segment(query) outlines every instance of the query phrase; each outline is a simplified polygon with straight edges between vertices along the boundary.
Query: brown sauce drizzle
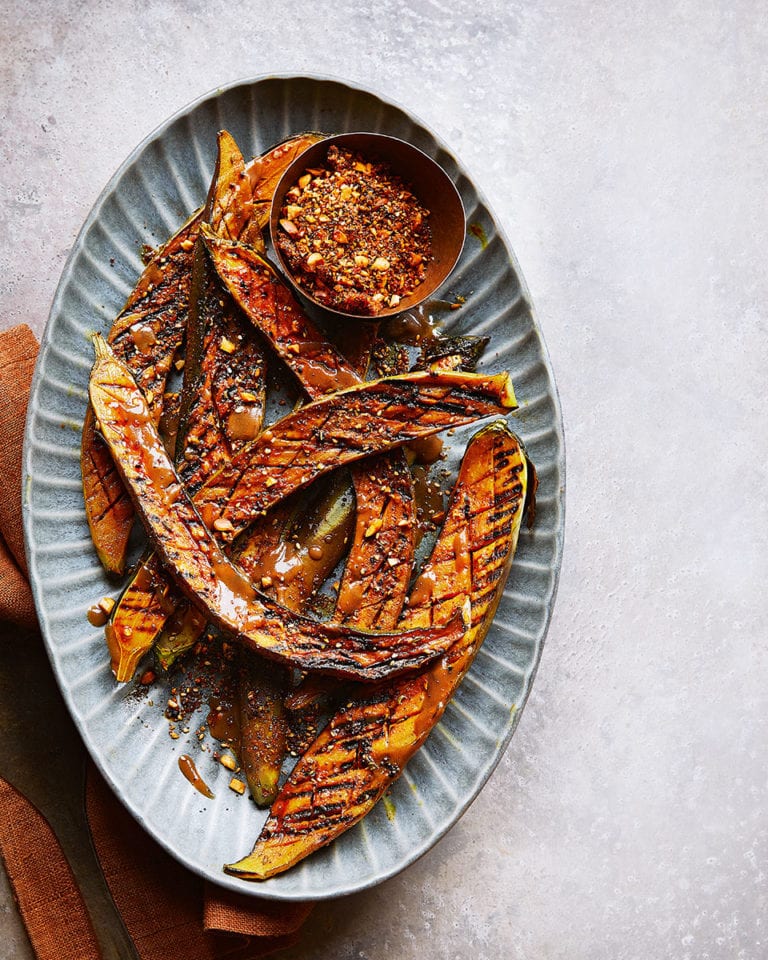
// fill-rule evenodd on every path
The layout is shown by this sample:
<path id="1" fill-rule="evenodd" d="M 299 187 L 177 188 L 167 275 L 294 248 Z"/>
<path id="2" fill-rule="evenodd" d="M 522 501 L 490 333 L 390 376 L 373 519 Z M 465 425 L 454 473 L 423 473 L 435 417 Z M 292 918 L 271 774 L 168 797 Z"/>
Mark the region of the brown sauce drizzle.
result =
<path id="1" fill-rule="evenodd" d="M 192 758 L 185 753 L 178 758 L 178 765 L 180 770 L 184 776 L 193 786 L 197 791 L 208 798 L 213 799 L 214 795 L 200 775 Z"/>
<path id="2" fill-rule="evenodd" d="M 354 371 L 338 366 L 338 359 L 331 354 L 318 353 L 318 344 L 310 341 L 296 341 L 291 344 L 298 350 L 297 359 L 289 361 L 300 376 L 310 395 L 314 397 L 355 386 L 360 381 Z"/>
<path id="3" fill-rule="evenodd" d="M 260 430 L 263 418 L 261 409 L 238 408 L 228 415 L 227 422 L 227 433 L 230 440 L 235 441 L 251 440 L 257 436 Z"/>
<path id="4" fill-rule="evenodd" d="M 336 607 L 337 612 L 344 616 L 348 616 L 358 609 L 362 601 L 364 594 L 367 581 L 361 580 L 346 581 L 344 590 L 339 595 Z"/>
<path id="5" fill-rule="evenodd" d="M 407 446 L 414 454 L 417 462 L 424 464 L 431 464 L 437 461 L 440 457 L 443 451 L 444 442 L 438 435 L 432 435 L 409 442 Z"/>
<path id="6" fill-rule="evenodd" d="M 456 578 L 458 579 L 470 571 L 471 563 L 471 555 L 469 543 L 469 530 L 467 526 L 463 526 L 455 535 L 453 541 L 453 549 L 455 560 Z"/>
<path id="7" fill-rule="evenodd" d="M 243 574 L 229 563 L 222 555 L 218 557 L 214 555 L 211 559 L 212 568 L 217 580 L 219 608 L 224 615 L 233 620 L 237 620 L 243 615 L 244 607 L 256 600 L 257 595 L 255 590 Z"/>
<path id="8" fill-rule="evenodd" d="M 386 321 L 383 330 L 386 337 L 397 342 L 412 345 L 420 344 L 426 341 L 439 340 L 438 319 L 437 314 L 450 310 L 453 305 L 447 301 L 439 300 L 428 300 L 415 307 L 402 313 L 398 314 Z"/>
<path id="9" fill-rule="evenodd" d="M 259 560 L 258 566 L 253 568 L 251 572 L 255 579 L 266 579 L 278 588 L 287 585 L 293 581 L 301 572 L 302 566 L 302 552 L 296 549 L 293 543 L 281 540 L 265 553 Z"/>
<path id="10" fill-rule="evenodd" d="M 409 597 L 409 607 L 419 607 L 428 603 L 432 600 L 437 583 L 436 571 L 427 570 L 420 575 L 415 582 Z"/>
<path id="11" fill-rule="evenodd" d="M 216 505 L 209 502 L 204 504 L 200 509 L 200 515 L 204 524 L 209 530 L 212 529 L 213 524 L 217 516 L 218 511 Z"/>
<path id="12" fill-rule="evenodd" d="M 148 478 L 154 486 L 171 494 L 171 500 L 175 499 L 172 488 L 178 485 L 177 479 L 174 470 L 169 464 L 166 456 L 162 458 L 154 458 L 145 460 L 145 467 Z"/>
<path id="13" fill-rule="evenodd" d="M 90 624 L 95 627 L 101 627 L 106 625 L 110 615 L 98 604 L 94 604 L 87 610 L 87 618 Z"/>
<path id="14" fill-rule="evenodd" d="M 450 677 L 450 674 L 445 674 L 441 677 L 437 676 L 435 670 L 429 669 L 424 678 L 425 688 L 423 697 L 420 707 L 415 713 L 413 730 L 414 736 L 418 739 L 430 732 L 434 724 L 436 713 L 442 713 L 445 706 L 445 698 L 451 691 L 446 689 L 445 677 Z"/>
<path id="15" fill-rule="evenodd" d="M 149 411 L 143 398 L 137 399 L 133 404 L 124 404 L 125 416 L 121 418 L 121 425 L 126 443 L 139 459 L 147 477 L 155 487 L 164 492 L 171 503 L 179 496 L 180 488 L 175 473 L 163 449 L 156 450 L 156 430 Z"/>
<path id="16" fill-rule="evenodd" d="M 144 272 L 143 279 L 147 281 L 147 283 L 153 286 L 158 286 L 163 280 L 164 275 L 161 266 L 156 262 L 150 262 Z"/>
<path id="17" fill-rule="evenodd" d="M 148 353 L 157 342 L 157 338 L 155 332 L 149 324 L 141 324 L 131 328 L 130 333 L 132 339 L 136 347 L 140 353 Z"/>
<path id="18" fill-rule="evenodd" d="M 208 702 L 209 708 L 207 723 L 210 734 L 221 743 L 236 747 L 240 742 L 240 716 L 238 707 L 230 693 L 220 693 L 211 697 Z"/>

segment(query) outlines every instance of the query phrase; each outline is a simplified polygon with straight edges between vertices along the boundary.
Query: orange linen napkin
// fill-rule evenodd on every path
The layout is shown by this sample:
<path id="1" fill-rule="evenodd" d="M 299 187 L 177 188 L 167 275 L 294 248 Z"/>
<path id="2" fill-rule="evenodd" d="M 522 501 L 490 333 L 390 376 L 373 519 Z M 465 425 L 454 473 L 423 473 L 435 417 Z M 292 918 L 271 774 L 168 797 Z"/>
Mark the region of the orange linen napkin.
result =
<path id="1" fill-rule="evenodd" d="M 137 824 L 111 792 L 93 766 L 87 777 L 87 812 L 94 843 L 109 889 L 141 960 L 206 960 L 258 958 L 294 944 L 312 907 L 310 903 L 279 903 L 255 900 L 206 884 L 171 858 Z M 13 787 L 0 778 L 0 850 L 31 944 L 40 960 L 99 960 L 100 954 L 88 911 L 58 841 L 44 817 Z M 29 327 L 19 326 L 0 334 L 0 476 L 7 494 L 0 498 L 0 619 L 30 628 L 37 624 L 27 578 L 21 526 L 21 451 L 26 409 L 38 345 Z"/>

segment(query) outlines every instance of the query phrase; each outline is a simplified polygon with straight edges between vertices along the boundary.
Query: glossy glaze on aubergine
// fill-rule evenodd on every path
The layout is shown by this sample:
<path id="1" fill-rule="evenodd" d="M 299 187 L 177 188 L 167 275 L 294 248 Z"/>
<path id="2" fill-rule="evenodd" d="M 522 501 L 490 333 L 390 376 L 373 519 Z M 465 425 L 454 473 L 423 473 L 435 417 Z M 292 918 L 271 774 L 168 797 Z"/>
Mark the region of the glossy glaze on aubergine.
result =
<path id="1" fill-rule="evenodd" d="M 186 328 L 183 389 L 179 398 L 175 430 L 175 463 L 180 477 L 190 495 L 239 448 L 258 433 L 263 422 L 265 395 L 265 358 L 260 344 L 245 335 L 238 309 L 219 286 L 196 233 L 188 239 L 194 241 Z M 189 648 L 204 628 L 205 619 L 184 600 L 180 610 L 175 602 L 177 596 L 165 579 L 160 562 L 150 551 L 143 556 L 112 613 L 106 634 L 114 674 L 120 683 L 131 679 L 142 656 L 151 649 L 166 622 L 176 629 L 164 638 L 162 658 L 167 668 L 183 647 Z M 219 133 L 217 159 L 205 208 L 196 222 L 208 221 L 227 236 L 239 236 L 246 228 L 254 210 L 252 188 L 241 153 L 229 133 Z M 230 429 L 233 417 L 246 411 L 253 428 L 248 436 Z"/>

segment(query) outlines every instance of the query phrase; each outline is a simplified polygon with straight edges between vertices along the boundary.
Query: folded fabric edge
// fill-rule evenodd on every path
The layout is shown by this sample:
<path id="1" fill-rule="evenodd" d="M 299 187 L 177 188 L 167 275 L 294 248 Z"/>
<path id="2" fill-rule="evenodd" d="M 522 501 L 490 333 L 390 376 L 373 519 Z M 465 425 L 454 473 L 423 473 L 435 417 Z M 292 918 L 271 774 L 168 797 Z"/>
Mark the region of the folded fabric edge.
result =
<path id="1" fill-rule="evenodd" d="M 4 780 L 0 779 L 0 852 L 24 926 L 39 960 L 100 960 L 101 954 L 91 920 L 69 864 L 49 823 L 36 807 Z"/>
<path id="2" fill-rule="evenodd" d="M 22 449 L 30 387 L 39 348 L 37 340 L 29 327 L 22 324 L 0 333 L 0 473 L 10 494 L 0 501 L 0 531 L 19 568 L 26 574 L 27 570 L 20 513 L 21 501 Z"/>

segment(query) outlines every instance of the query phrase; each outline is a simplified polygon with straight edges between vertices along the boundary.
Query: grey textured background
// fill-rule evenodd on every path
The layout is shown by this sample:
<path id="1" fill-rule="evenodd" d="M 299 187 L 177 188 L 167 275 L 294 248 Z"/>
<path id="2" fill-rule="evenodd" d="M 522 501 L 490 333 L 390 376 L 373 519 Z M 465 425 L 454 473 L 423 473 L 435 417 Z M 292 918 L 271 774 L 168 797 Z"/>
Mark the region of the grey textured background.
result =
<path id="1" fill-rule="evenodd" d="M 40 334 L 64 259 L 86 212 L 120 161 L 147 132 L 185 102 L 229 79 L 272 72 L 321 72 L 370 85 L 411 108 L 451 144 L 486 192 L 520 259 L 550 348 L 564 408 L 569 478 L 566 554 L 557 606 L 533 694 L 511 746 L 488 786 L 458 826 L 422 861 L 378 889 L 318 909 L 289 960 L 431 959 L 615 960 L 764 958 L 766 895 L 766 577 L 768 573 L 765 488 L 768 436 L 761 407 L 765 390 L 768 217 L 763 188 L 768 161 L 768 20 L 759 2 L 607 3 L 379 0 L 371 13 L 349 0 L 308 3 L 128 2 L 6 3 L 0 8 L 1 90 L 0 319 L 3 328 L 26 321 Z M 5 885 L 0 890 L 0 959 L 31 956 Z"/>

